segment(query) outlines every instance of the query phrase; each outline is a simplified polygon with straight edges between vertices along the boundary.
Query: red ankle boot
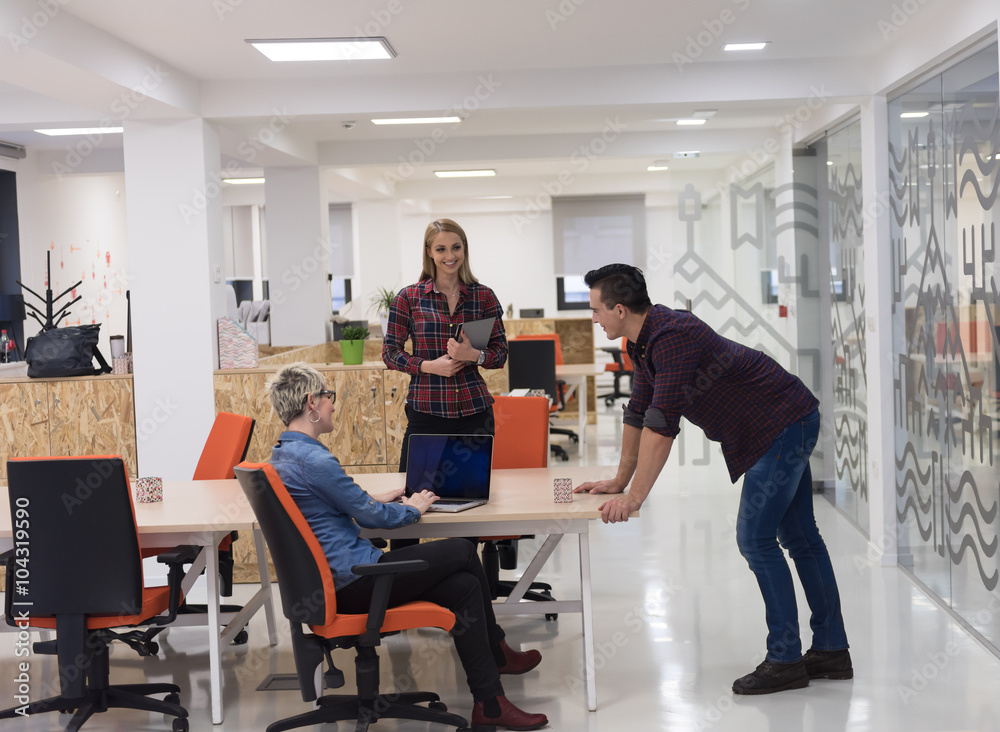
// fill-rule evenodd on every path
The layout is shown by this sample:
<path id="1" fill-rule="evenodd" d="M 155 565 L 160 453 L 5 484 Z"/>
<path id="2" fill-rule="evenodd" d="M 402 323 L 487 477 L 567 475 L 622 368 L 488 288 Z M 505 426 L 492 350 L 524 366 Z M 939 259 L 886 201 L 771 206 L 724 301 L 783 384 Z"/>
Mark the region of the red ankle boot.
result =
<path id="1" fill-rule="evenodd" d="M 509 647 L 504 639 L 499 643 L 505 659 L 505 663 L 498 667 L 499 674 L 518 675 L 523 674 L 533 669 L 538 666 L 542 659 L 540 652 L 536 650 L 531 650 L 523 652 L 515 651 Z"/>
<path id="2" fill-rule="evenodd" d="M 532 714 L 522 711 L 514 705 L 504 696 L 498 696 L 497 699 L 501 714 L 497 717 L 487 717 L 484 712 L 484 702 L 475 702 L 473 710 L 471 724 L 477 728 L 488 729 L 505 728 L 511 730 L 535 730 L 548 724 L 547 717 L 543 714 Z"/>

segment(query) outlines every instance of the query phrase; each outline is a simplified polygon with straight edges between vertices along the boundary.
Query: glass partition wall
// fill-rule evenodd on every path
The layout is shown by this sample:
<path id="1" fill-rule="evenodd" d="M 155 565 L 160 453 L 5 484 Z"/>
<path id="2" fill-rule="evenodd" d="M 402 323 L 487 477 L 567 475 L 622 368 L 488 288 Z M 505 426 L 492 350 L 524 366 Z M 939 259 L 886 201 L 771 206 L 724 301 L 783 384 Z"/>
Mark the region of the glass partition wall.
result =
<path id="1" fill-rule="evenodd" d="M 888 117 L 894 347 L 894 405 L 896 480 L 896 524 L 901 564 L 995 646 L 1000 646 L 1000 605 L 997 528 L 1000 499 L 1000 319 L 997 312 L 1000 271 L 996 248 L 997 200 L 1000 135 L 997 48 L 994 44 L 889 102 Z"/>
<path id="2" fill-rule="evenodd" d="M 867 534 L 869 527 L 867 385 L 864 276 L 862 171 L 861 158 L 861 122 L 857 120 L 826 137 L 826 197 L 828 204 L 828 230 L 829 250 L 833 401 L 831 405 L 824 405 L 824 415 L 833 418 L 826 428 L 833 430 L 834 490 L 828 494 L 829 499 Z"/>

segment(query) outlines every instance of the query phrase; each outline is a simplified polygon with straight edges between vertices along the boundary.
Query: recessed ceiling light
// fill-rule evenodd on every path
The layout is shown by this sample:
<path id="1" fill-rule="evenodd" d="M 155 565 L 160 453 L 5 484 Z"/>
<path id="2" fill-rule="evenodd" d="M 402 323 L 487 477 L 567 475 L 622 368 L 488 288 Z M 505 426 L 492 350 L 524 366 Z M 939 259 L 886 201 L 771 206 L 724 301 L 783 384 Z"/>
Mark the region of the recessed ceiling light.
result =
<path id="1" fill-rule="evenodd" d="M 747 51 L 762 50 L 767 46 L 769 42 L 754 42 L 750 43 L 728 43 L 723 46 L 723 51 Z"/>
<path id="2" fill-rule="evenodd" d="M 832 166 L 834 165 L 833 161 L 827 161 L 826 163 L 828 166 Z"/>
<path id="3" fill-rule="evenodd" d="M 293 61 L 381 60 L 395 58 L 395 53 L 384 37 L 359 37 L 353 38 L 258 39 L 246 39 L 246 41 L 271 60 L 276 62 Z"/>
<path id="4" fill-rule="evenodd" d="M 36 129 L 35 132 L 51 136 L 91 135 L 110 134 L 120 134 L 124 131 L 122 127 L 106 127 L 104 128 L 94 127 L 92 128 L 73 128 L 51 129 Z"/>
<path id="5" fill-rule="evenodd" d="M 442 178 L 480 177 L 490 177 L 495 176 L 495 170 L 455 170 L 451 171 L 434 171 L 435 176 Z"/>
<path id="6" fill-rule="evenodd" d="M 900 114 L 900 117 L 905 119 L 910 118 L 922 118 L 928 116 L 930 112 L 905 112 Z"/>
<path id="7" fill-rule="evenodd" d="M 677 120 L 676 124 L 681 126 L 688 125 L 701 125 L 706 124 L 707 120 L 703 118 L 685 118 Z"/>
<path id="8" fill-rule="evenodd" d="M 371 122 L 377 125 L 395 125 L 418 124 L 448 124 L 461 122 L 461 118 L 457 116 L 450 116 L 446 117 L 401 118 L 394 118 L 372 119 Z"/>
<path id="9" fill-rule="evenodd" d="M 265 182 L 265 178 L 261 177 L 248 177 L 246 178 L 223 178 L 222 181 L 227 184 L 238 185 L 263 184 Z"/>
<path id="10" fill-rule="evenodd" d="M 700 156 L 700 151 L 682 151 L 673 153 L 672 157 L 676 159 L 681 158 L 696 158 Z"/>
<path id="11" fill-rule="evenodd" d="M 659 165 L 655 164 L 647 167 L 647 171 L 653 172 L 658 171 L 667 171 L 669 168 L 665 165 Z"/>

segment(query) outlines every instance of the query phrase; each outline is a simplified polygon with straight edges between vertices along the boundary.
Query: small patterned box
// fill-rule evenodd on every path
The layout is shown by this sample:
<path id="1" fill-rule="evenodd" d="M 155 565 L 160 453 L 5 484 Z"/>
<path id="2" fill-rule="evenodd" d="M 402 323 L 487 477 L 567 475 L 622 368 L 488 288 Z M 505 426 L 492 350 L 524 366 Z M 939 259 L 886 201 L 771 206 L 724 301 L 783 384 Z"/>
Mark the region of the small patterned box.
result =
<path id="1" fill-rule="evenodd" d="M 132 372 L 132 353 L 127 353 L 122 356 L 117 358 L 113 358 L 112 363 L 113 365 L 112 374 L 127 374 Z"/>
<path id="2" fill-rule="evenodd" d="M 144 503 L 158 502 L 162 500 L 162 478 L 158 477 L 145 477 L 136 479 L 135 488 L 135 498 L 137 502 Z"/>
<path id="3" fill-rule="evenodd" d="M 572 480 L 567 478 L 553 480 L 553 500 L 557 503 L 570 503 L 573 501 L 572 484 Z"/>

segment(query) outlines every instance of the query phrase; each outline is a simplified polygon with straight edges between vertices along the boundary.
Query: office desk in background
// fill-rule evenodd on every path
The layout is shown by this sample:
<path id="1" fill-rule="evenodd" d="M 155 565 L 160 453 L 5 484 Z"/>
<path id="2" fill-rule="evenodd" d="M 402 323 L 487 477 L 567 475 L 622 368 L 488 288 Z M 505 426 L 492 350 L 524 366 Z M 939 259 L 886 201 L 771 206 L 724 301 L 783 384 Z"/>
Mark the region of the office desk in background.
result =
<path id="1" fill-rule="evenodd" d="M 221 652 L 262 606 L 265 610 L 269 641 L 272 646 L 277 644 L 274 612 L 263 538 L 253 513 L 237 481 L 233 480 L 164 481 L 162 501 L 154 503 L 133 503 L 140 543 L 145 546 L 166 547 L 188 544 L 200 546 L 201 552 L 185 577 L 184 590 L 186 595 L 204 568 L 207 584 L 207 616 L 180 615 L 172 625 L 200 624 L 205 617 L 209 644 L 211 701 L 213 724 L 222 724 L 223 718 Z M 221 632 L 219 567 L 217 547 L 222 538 L 233 530 L 253 533 L 261 576 L 261 587 L 240 612 L 224 615 L 229 622 Z M 7 488 L 3 485 L 0 489 L 0 551 L 5 551 L 13 546 Z"/>
<path id="2" fill-rule="evenodd" d="M 417 523 L 394 530 L 362 530 L 363 535 L 393 538 L 430 538 L 532 534 L 546 538 L 508 598 L 493 604 L 496 616 L 580 612 L 583 632 L 584 678 L 588 708 L 595 712 L 597 708 L 593 630 L 589 530 L 591 522 L 601 518 L 597 507 L 610 498 L 605 495 L 575 494 L 573 503 L 553 503 L 553 478 L 571 478 L 574 486 L 589 480 L 597 480 L 615 472 L 616 468 L 594 466 L 493 470 L 490 502 L 483 506 L 457 513 L 427 513 Z M 524 594 L 560 541 L 566 534 L 577 534 L 580 568 L 580 599 L 547 602 L 521 602 Z M 351 477 L 364 489 L 373 492 L 402 487 L 405 476 L 400 473 L 355 475 Z M 640 516 L 638 510 L 629 517 Z"/>
<path id="3" fill-rule="evenodd" d="M 588 414 L 587 410 L 588 398 L 587 377 L 606 375 L 604 364 L 587 363 L 583 364 L 556 364 L 556 377 L 564 381 L 569 385 L 577 385 L 577 401 L 579 406 L 578 429 L 580 451 L 585 445 L 585 439 Z"/>

